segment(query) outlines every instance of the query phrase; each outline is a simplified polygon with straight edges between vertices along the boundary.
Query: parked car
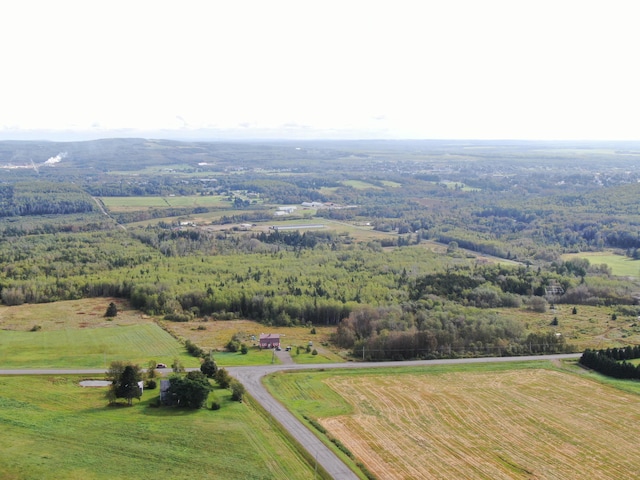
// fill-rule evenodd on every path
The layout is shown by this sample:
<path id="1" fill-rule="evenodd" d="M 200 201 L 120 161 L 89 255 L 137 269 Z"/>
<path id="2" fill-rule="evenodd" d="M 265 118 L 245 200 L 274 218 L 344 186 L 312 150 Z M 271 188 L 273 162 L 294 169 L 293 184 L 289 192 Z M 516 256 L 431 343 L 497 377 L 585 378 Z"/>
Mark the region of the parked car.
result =
<path id="1" fill-rule="evenodd" d="M 292 349 L 292 347 L 291 346 L 287 346 L 285 349 L 285 351 L 291 351 Z"/>
<path id="2" fill-rule="evenodd" d="M 160 369 L 167 368 L 166 364 L 162 363 L 158 363 L 156 366 L 156 368 Z"/>
<path id="3" fill-rule="evenodd" d="M 281 347 L 279 346 L 277 346 L 276 349 L 276 351 L 281 351 Z"/>

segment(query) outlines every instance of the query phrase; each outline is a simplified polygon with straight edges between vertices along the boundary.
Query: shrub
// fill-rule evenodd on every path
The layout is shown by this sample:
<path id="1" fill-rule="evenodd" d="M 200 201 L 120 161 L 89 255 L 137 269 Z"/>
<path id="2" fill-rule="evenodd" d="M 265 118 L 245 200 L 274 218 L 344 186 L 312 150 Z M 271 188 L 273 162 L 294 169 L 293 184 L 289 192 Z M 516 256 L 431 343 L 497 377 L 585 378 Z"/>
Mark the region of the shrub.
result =
<path id="1" fill-rule="evenodd" d="M 198 346 L 194 343 L 189 340 L 186 340 L 185 345 L 185 347 L 190 354 L 195 357 L 199 357 L 201 358 L 205 356 L 205 352 Z"/>
<path id="2" fill-rule="evenodd" d="M 35 332 L 41 330 L 42 327 L 39 325 L 34 325 L 30 330 L 31 332 Z"/>
<path id="3" fill-rule="evenodd" d="M 232 400 L 240 402 L 242 402 L 244 395 L 246 391 L 244 386 L 239 382 L 237 380 L 233 379 L 230 383 L 230 387 L 232 391 Z"/>
<path id="4" fill-rule="evenodd" d="M 369 480 L 378 480 L 378 476 L 377 478 L 365 465 L 360 462 L 357 462 L 356 465 L 362 472 L 367 478 Z"/>
<path id="5" fill-rule="evenodd" d="M 229 387 L 232 379 L 228 373 L 224 368 L 219 368 L 215 374 L 214 378 L 220 387 L 225 389 Z"/>
<path id="6" fill-rule="evenodd" d="M 548 303 L 544 298 L 535 296 L 530 298 L 528 304 L 529 309 L 533 311 L 538 313 L 542 313 L 546 312 Z"/>
<path id="7" fill-rule="evenodd" d="M 157 387 L 157 383 L 155 380 L 151 379 L 146 381 L 145 388 L 151 390 L 158 388 Z"/>
<path id="8" fill-rule="evenodd" d="M 220 403 L 216 401 L 213 401 L 211 405 L 211 410 L 219 410 L 221 407 Z"/>
<path id="9" fill-rule="evenodd" d="M 339 439 L 331 437 L 330 441 L 335 444 L 337 448 L 350 458 L 353 459 L 354 457 L 352 453 Z"/>
<path id="10" fill-rule="evenodd" d="M 164 317 L 165 320 L 177 322 L 187 322 L 191 320 L 191 315 L 183 313 L 169 313 L 171 314 L 166 314 Z"/>
<path id="11" fill-rule="evenodd" d="M 173 361 L 171 367 L 174 373 L 182 373 L 186 370 L 182 364 L 178 358 L 176 356 Z"/>
<path id="12" fill-rule="evenodd" d="M 323 434 L 327 434 L 327 431 L 318 421 L 306 416 L 303 417 L 318 431 Z"/>
<path id="13" fill-rule="evenodd" d="M 312 354 L 313 355 L 318 355 L 318 351 L 315 349 L 313 349 Z"/>

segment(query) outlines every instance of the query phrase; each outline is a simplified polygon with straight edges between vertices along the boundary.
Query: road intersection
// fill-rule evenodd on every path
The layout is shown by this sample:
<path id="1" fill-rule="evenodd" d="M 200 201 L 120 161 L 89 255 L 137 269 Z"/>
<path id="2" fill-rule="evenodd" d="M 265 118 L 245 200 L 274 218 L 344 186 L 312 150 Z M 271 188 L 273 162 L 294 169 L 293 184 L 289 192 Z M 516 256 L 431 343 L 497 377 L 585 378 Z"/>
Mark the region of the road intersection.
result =
<path id="1" fill-rule="evenodd" d="M 262 378 L 266 375 L 279 371 L 288 371 L 322 369 L 324 370 L 340 368 L 356 369 L 365 368 L 385 368 L 396 367 L 464 364 L 574 359 L 579 358 L 581 354 L 560 354 L 556 355 L 509 357 L 491 357 L 410 361 L 398 362 L 354 362 L 323 364 L 277 364 L 262 366 L 236 367 L 225 367 L 227 371 L 244 385 L 248 393 L 301 444 L 314 459 L 317 465 L 321 466 L 333 478 L 339 480 L 357 480 L 358 476 L 329 448 L 302 423 L 268 392 L 262 384 Z M 104 374 L 106 370 L 86 369 L 46 369 L 14 370 L 0 369 L 0 375 L 63 375 L 72 374 L 99 375 Z"/>

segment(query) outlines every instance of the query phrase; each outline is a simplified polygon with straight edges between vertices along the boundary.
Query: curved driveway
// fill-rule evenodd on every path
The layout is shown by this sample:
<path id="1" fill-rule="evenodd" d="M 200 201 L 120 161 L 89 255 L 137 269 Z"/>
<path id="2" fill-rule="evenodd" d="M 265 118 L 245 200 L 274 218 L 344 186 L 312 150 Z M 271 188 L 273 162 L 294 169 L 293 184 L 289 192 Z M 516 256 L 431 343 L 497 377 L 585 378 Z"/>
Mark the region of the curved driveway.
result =
<path id="1" fill-rule="evenodd" d="M 350 363 L 273 365 L 244 367 L 225 367 L 227 371 L 244 385 L 248 393 L 260 403 L 309 453 L 335 480 L 357 480 L 358 478 L 342 461 L 303 424 L 299 421 L 279 402 L 267 392 L 261 381 L 264 376 L 270 373 L 286 370 L 301 370 L 347 368 L 375 368 L 417 366 L 465 364 L 475 363 L 516 362 L 542 360 L 557 360 L 579 358 L 581 354 L 564 354 L 558 355 L 450 359 L 418 361 L 388 362 L 366 362 Z M 55 374 L 85 374 L 89 375 L 104 374 L 106 370 L 86 369 L 71 369 L 67 370 L 53 369 L 39 369 L 35 370 L 0 370 L 0 375 Z"/>

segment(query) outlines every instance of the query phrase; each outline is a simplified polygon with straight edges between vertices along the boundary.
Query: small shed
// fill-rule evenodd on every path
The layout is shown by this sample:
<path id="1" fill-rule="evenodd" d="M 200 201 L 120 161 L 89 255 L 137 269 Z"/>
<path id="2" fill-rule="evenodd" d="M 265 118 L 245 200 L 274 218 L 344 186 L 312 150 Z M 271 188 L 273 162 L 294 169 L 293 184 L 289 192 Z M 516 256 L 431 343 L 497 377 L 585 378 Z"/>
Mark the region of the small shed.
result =
<path id="1" fill-rule="evenodd" d="M 280 334 L 260 334 L 259 342 L 260 348 L 274 348 L 280 346 Z"/>
<path id="2" fill-rule="evenodd" d="M 166 380 L 162 379 L 164 380 L 160 380 L 160 401 L 163 405 L 168 406 L 172 406 L 176 404 L 175 396 L 169 392 L 170 384 L 170 380 Z"/>

